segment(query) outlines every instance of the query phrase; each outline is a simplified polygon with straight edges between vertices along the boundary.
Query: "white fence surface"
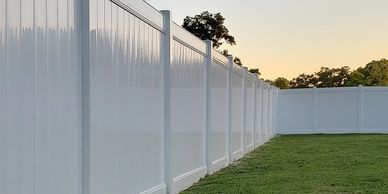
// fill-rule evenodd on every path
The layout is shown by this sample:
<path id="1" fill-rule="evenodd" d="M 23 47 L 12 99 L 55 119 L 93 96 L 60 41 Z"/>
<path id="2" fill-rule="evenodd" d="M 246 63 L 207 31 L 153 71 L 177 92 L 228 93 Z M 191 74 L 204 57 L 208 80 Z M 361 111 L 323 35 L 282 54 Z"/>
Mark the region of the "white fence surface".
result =
<path id="1" fill-rule="evenodd" d="M 171 15 L 169 11 L 159 12 L 142 0 L 0 0 L 0 194 L 113 194 L 136 193 L 176 193 L 190 186 L 200 178 L 218 171 L 268 141 L 277 133 L 275 121 L 278 89 L 265 83 L 249 72 L 233 63 L 233 59 L 225 57 L 213 49 L 211 43 L 200 40 L 171 21 Z"/>
<path id="2" fill-rule="evenodd" d="M 177 193 L 187 188 L 205 175 L 214 173 L 267 142 L 277 134 L 350 133 L 388 133 L 388 88 L 372 87 L 322 89 L 280 90 L 265 83 L 249 72 L 233 63 L 233 57 L 226 58 L 213 49 L 211 43 L 200 40 L 173 22 L 169 11 L 159 12 L 142 0 L 0 0 L 0 194 L 78 194 Z"/>
<path id="3" fill-rule="evenodd" d="M 82 183 L 82 87 L 80 45 L 80 18 L 78 12 L 80 5 L 80 1 L 74 0 L 63 1 L 29 0 L 0 0 L 0 194 L 74 194 L 81 193 Z"/>
<path id="4" fill-rule="evenodd" d="M 278 134 L 303 134 L 326 133 L 388 133 L 388 87 L 359 87 L 351 88 L 335 88 L 313 89 L 281 90 L 279 93 L 277 125 Z"/>

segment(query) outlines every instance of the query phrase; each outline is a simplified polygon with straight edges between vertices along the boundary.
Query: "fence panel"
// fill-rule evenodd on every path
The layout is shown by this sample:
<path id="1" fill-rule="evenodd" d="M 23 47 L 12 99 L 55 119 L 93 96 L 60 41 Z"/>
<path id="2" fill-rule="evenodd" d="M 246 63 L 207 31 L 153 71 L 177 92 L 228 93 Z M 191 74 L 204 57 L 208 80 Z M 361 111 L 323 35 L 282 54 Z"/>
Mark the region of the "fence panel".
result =
<path id="1" fill-rule="evenodd" d="M 246 152 L 251 152 L 254 148 L 254 136 L 255 128 L 254 130 L 255 124 L 254 126 L 255 106 L 255 78 L 253 74 L 247 74 L 247 78 L 246 79 L 247 83 L 246 92 L 246 101 L 245 106 L 246 104 L 245 111 L 246 109 L 245 126 L 245 135 L 244 148 Z"/>
<path id="2" fill-rule="evenodd" d="M 269 127 L 268 125 L 269 133 L 269 137 L 270 139 L 274 137 L 275 133 L 274 124 L 274 118 L 275 108 L 274 110 L 275 102 L 275 88 L 271 86 L 269 89 L 269 113 L 268 111 L 269 119 Z"/>
<path id="3" fill-rule="evenodd" d="M 231 88 L 232 92 L 231 97 L 231 124 L 230 143 L 231 151 L 230 149 L 231 155 L 231 161 L 236 160 L 242 157 L 244 152 L 243 149 L 243 145 L 244 111 L 244 70 L 235 66 L 232 73 L 231 82 Z"/>
<path id="4" fill-rule="evenodd" d="M 269 137 L 269 132 L 268 127 L 269 129 L 269 122 L 268 124 L 269 118 L 269 87 L 266 83 L 263 88 L 263 104 L 262 111 L 263 117 L 262 121 L 263 139 L 264 142 L 268 142 L 267 141 Z"/>
<path id="5" fill-rule="evenodd" d="M 90 32 L 97 35 L 91 38 L 91 44 L 96 46 L 91 48 L 90 79 L 90 157 L 89 161 L 90 169 L 90 193 L 96 194 L 103 193 L 138 193 L 151 188 L 158 188 L 162 191 L 164 186 L 163 153 L 163 107 L 162 96 L 163 92 L 162 83 L 162 59 L 161 46 L 162 33 L 156 29 L 122 8 L 108 0 L 97 0 L 95 7 L 90 9 L 97 19 Z"/>
<path id="6" fill-rule="evenodd" d="M 272 125 L 273 125 L 272 121 L 273 115 L 272 116 L 273 110 L 273 91 L 272 87 L 269 87 L 268 90 L 268 133 L 267 138 L 272 138 L 272 132 L 273 130 Z"/>
<path id="7" fill-rule="evenodd" d="M 206 66 L 206 59 L 204 55 L 174 40 L 173 43 L 173 57 L 171 65 L 171 136 L 172 134 L 171 150 L 172 174 L 174 178 L 174 187 L 178 191 L 187 187 L 188 183 L 196 180 L 206 174 L 204 144 L 206 131 L 204 128 L 206 110 L 205 91 L 206 84 L 204 74 Z"/>
<path id="8" fill-rule="evenodd" d="M 374 88 L 370 87 L 366 88 L 360 90 L 361 96 L 361 112 L 360 116 L 362 120 L 360 130 L 364 132 L 369 132 L 367 131 L 376 132 L 388 133 L 388 87 L 376 87 Z"/>
<path id="9" fill-rule="evenodd" d="M 274 102 L 275 100 L 274 108 L 275 106 L 274 110 L 275 109 L 273 122 L 274 122 L 275 127 L 274 128 L 275 132 L 274 133 L 276 136 L 278 133 L 278 115 L 277 117 L 279 109 L 278 104 L 279 89 L 280 90 L 279 88 L 275 88 L 275 98 Z"/>
<path id="10" fill-rule="evenodd" d="M 354 129 L 358 129 L 358 88 L 342 88 L 340 89 L 321 89 L 317 90 L 316 99 L 317 103 L 315 108 L 317 114 L 315 115 L 316 119 L 316 131 L 319 132 L 338 132 L 336 133 L 354 132 Z"/>
<path id="11" fill-rule="evenodd" d="M 310 133 L 314 128 L 314 95 L 311 89 L 301 89 L 297 90 L 280 90 L 278 104 L 279 102 L 278 123 L 279 133 L 283 134 L 292 133 Z"/>
<path id="12" fill-rule="evenodd" d="M 262 143 L 262 82 L 258 80 L 257 79 L 255 87 L 256 91 L 256 99 L 255 108 L 256 106 L 255 115 L 255 135 L 256 139 L 255 140 L 255 146 L 256 148 L 260 146 Z"/>
<path id="13" fill-rule="evenodd" d="M 209 122 L 209 135 L 208 156 L 211 162 L 210 172 L 216 171 L 223 167 L 227 166 L 229 164 L 228 145 L 228 126 L 229 112 L 228 108 L 229 102 L 229 89 L 228 82 L 229 68 L 227 64 L 214 60 L 211 66 L 210 89 L 210 99 L 209 107 L 210 105 Z"/>
<path id="14" fill-rule="evenodd" d="M 23 0 L 19 1 L 7 0 L 0 0 L 0 130 L 0 193 L 36 194 L 63 193 L 81 193 L 81 107 L 81 77 L 80 50 L 77 43 L 79 39 L 79 32 L 78 19 L 74 16 L 79 7 L 78 1 L 70 0 L 65 3 L 61 1 Z"/>

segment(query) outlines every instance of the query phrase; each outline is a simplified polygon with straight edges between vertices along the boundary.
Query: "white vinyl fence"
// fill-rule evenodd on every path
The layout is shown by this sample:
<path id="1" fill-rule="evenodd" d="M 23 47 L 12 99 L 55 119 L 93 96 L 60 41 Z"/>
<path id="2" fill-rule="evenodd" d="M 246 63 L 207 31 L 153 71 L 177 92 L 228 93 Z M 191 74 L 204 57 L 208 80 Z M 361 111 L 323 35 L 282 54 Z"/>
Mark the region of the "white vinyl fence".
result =
<path id="1" fill-rule="evenodd" d="M 281 90 L 279 93 L 277 125 L 278 134 L 303 134 L 326 133 L 388 133 L 388 87 L 361 87 L 345 88 L 303 89 L 291 90 Z"/>
<path id="2" fill-rule="evenodd" d="M 171 21 L 171 12 L 159 12 L 143 1 L 135 0 L 0 0 L 0 194 L 107 194 L 152 193 L 176 193 L 190 186 L 200 178 L 218 171 L 271 139 L 276 133 L 276 113 L 278 89 L 265 83 L 249 72 L 233 63 L 233 59 L 225 57 L 213 49 L 211 43 L 200 40 Z"/>
<path id="3" fill-rule="evenodd" d="M 0 0 L 0 194 L 76 194 L 81 193 L 82 185 L 82 84 L 81 68 L 80 21 L 79 15 L 80 1 L 76 0 L 59 1 L 47 0 Z"/>

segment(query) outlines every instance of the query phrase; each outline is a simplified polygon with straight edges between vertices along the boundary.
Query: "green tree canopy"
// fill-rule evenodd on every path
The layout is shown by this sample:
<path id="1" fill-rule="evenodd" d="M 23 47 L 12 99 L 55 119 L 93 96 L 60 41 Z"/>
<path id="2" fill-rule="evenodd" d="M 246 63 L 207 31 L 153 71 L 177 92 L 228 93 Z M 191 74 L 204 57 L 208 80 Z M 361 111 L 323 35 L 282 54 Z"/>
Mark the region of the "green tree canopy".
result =
<path id="1" fill-rule="evenodd" d="M 229 54 L 229 51 L 226 49 L 225 48 L 222 52 L 221 50 L 221 54 L 227 57 L 232 55 Z"/>
<path id="2" fill-rule="evenodd" d="M 310 88 L 316 86 L 318 82 L 318 79 L 313 75 L 315 74 L 303 74 L 305 73 L 301 74 L 297 77 L 291 80 L 290 83 L 290 88 Z"/>
<path id="3" fill-rule="evenodd" d="M 273 81 L 269 79 L 264 79 L 266 80 L 262 79 L 263 81 L 271 85 L 273 85 Z"/>
<path id="4" fill-rule="evenodd" d="M 349 78 L 345 86 L 347 87 L 351 87 L 356 86 L 363 85 L 367 86 L 365 76 L 361 73 L 361 69 L 360 68 L 350 73 Z"/>
<path id="5" fill-rule="evenodd" d="M 255 74 L 256 72 L 257 75 L 261 75 L 259 68 L 254 68 L 256 69 L 250 69 L 249 72 Z"/>
<path id="6" fill-rule="evenodd" d="M 345 67 L 338 68 L 334 68 L 322 67 L 320 71 L 315 73 L 316 79 L 317 77 L 318 83 L 315 85 L 320 88 L 331 87 L 341 87 L 345 86 L 349 78 L 350 70 L 351 69 L 347 66 L 343 66 Z"/>
<path id="7" fill-rule="evenodd" d="M 243 65 L 241 58 L 237 57 L 234 57 L 234 63 L 235 63 L 240 66 L 244 66 Z M 232 55 L 229 54 L 229 51 L 226 49 L 224 50 L 220 53 L 227 57 Z"/>
<path id="8" fill-rule="evenodd" d="M 220 13 L 213 14 L 207 11 L 205 11 L 200 14 L 193 17 L 187 16 L 184 20 L 182 27 L 184 28 L 198 37 L 203 40 L 212 40 L 214 48 L 218 48 L 225 42 L 233 46 L 236 42 L 234 36 L 230 35 L 228 28 L 224 25 L 225 19 Z"/>
<path id="9" fill-rule="evenodd" d="M 375 60 L 369 63 L 364 67 L 366 68 L 361 68 L 357 71 L 364 75 L 366 85 L 371 86 L 388 86 L 388 60 L 386 59 L 380 59 L 382 60 L 375 61 Z"/>
<path id="10" fill-rule="evenodd" d="M 273 85 L 281 89 L 288 89 L 290 88 L 290 84 L 289 80 L 283 77 L 280 77 L 278 78 L 273 81 Z"/>
<path id="11" fill-rule="evenodd" d="M 235 63 L 240 66 L 243 66 L 242 60 L 238 57 L 235 57 L 234 59 L 234 63 Z"/>

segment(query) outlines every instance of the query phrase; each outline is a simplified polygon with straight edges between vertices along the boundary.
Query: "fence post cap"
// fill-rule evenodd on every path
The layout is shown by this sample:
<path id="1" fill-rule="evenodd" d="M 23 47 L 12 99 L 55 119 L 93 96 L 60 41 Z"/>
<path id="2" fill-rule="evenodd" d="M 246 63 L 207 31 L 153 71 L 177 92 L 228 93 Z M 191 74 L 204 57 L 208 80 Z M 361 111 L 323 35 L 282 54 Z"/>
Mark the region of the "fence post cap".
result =
<path id="1" fill-rule="evenodd" d="M 233 55 L 228 55 L 230 56 L 227 56 L 228 61 L 230 70 L 232 70 L 234 65 L 234 59 Z"/>
<path id="2" fill-rule="evenodd" d="M 212 40 L 206 39 L 208 40 L 204 40 L 206 44 L 208 44 L 213 45 L 213 44 Z"/>
<path id="3" fill-rule="evenodd" d="M 160 10 L 160 12 L 164 15 L 171 15 L 172 11 L 171 13 L 171 10 Z"/>

